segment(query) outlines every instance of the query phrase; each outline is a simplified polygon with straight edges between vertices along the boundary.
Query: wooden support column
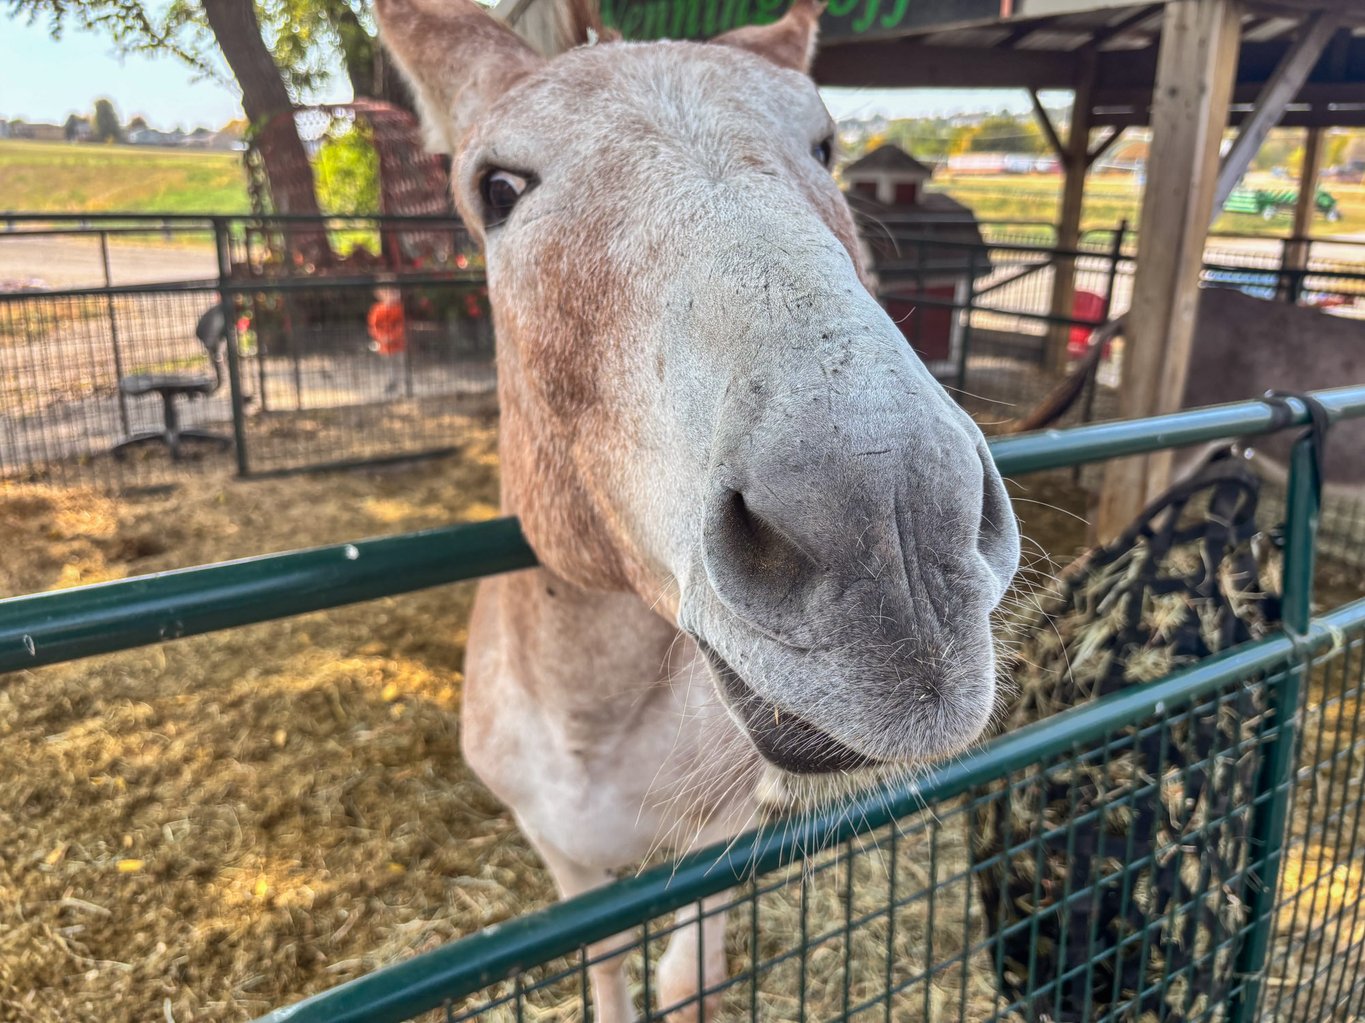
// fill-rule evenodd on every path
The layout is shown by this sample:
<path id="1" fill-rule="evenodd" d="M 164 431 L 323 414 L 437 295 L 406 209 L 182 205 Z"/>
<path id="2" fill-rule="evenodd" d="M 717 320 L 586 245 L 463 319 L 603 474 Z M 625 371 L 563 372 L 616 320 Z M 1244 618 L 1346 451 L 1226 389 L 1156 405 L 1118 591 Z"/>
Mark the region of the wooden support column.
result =
<path id="1" fill-rule="evenodd" d="M 1316 196 L 1321 168 L 1321 139 L 1323 128 L 1305 128 L 1304 154 L 1299 177 L 1299 191 L 1294 213 L 1292 233 L 1284 248 L 1283 269 L 1291 271 L 1301 271 L 1307 268 L 1311 244 L 1310 240 L 1312 220 L 1316 205 Z M 1287 300 L 1295 302 L 1303 279 L 1296 275 L 1283 280 L 1282 291 Z"/>
<path id="2" fill-rule="evenodd" d="M 1086 176 L 1092 160 L 1088 147 L 1092 116 L 1092 100 L 1096 65 L 1095 52 L 1089 49 L 1084 56 L 1074 93 L 1069 132 L 1065 145 L 1061 142 L 1035 92 L 1031 91 L 1035 114 L 1052 144 L 1064 174 L 1062 201 L 1057 227 L 1057 247 L 1061 250 L 1074 250 L 1079 246 Z M 1075 287 L 1075 259 L 1059 255 L 1054 264 L 1050 314 L 1055 317 L 1070 317 L 1073 308 Z M 1071 327 L 1054 322 L 1049 328 L 1045 363 L 1048 371 L 1055 374 L 1065 373 L 1067 365 L 1067 343 Z"/>
<path id="3" fill-rule="evenodd" d="M 1139 249 L 1123 359 L 1120 406 L 1124 418 L 1170 413 L 1181 406 L 1198 302 L 1198 282 L 1219 168 L 1220 141 L 1226 126 L 1239 49 L 1240 6 L 1237 0 L 1174 0 L 1165 6 L 1152 109 L 1152 140 L 1139 229 Z M 1095 522 L 1100 541 L 1112 540 L 1168 483 L 1171 457 L 1167 454 L 1119 460 L 1108 465 Z"/>

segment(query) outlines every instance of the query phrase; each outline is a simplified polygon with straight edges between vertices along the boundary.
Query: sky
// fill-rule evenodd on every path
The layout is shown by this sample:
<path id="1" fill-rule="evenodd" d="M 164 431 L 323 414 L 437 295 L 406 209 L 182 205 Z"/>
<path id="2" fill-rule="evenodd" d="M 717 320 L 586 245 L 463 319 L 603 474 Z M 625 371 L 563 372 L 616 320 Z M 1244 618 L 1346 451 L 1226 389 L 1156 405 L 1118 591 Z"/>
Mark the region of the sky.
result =
<path id="1" fill-rule="evenodd" d="M 88 113 L 98 97 L 109 96 L 125 121 L 139 114 L 157 128 L 217 127 L 241 115 L 240 95 L 225 74 L 225 81 L 196 80 L 194 73 L 172 56 L 118 55 L 111 41 L 101 34 L 68 28 L 59 42 L 52 40 L 43 24 L 28 25 L 0 14 L 0 117 L 61 123 L 71 113 Z M 825 100 L 836 118 L 879 116 L 908 117 L 1000 110 L 1023 113 L 1032 109 L 1023 90 L 936 90 L 826 89 Z M 313 98 L 319 101 L 343 101 L 351 97 L 344 80 Z"/>

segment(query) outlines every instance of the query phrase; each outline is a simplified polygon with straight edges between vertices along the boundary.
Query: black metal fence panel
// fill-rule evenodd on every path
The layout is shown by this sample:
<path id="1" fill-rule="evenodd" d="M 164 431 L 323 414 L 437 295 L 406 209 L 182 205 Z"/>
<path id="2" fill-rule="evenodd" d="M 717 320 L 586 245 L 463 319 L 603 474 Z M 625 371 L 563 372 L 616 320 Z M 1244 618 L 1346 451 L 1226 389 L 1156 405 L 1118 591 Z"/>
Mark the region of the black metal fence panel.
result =
<path id="1" fill-rule="evenodd" d="M 485 289 L 479 281 L 423 281 L 335 283 L 309 280 L 297 287 L 263 286 L 230 293 L 242 404 L 240 454 L 245 474 L 291 471 L 406 457 L 437 452 L 457 442 L 459 416 L 493 411 L 495 400 L 494 342 Z"/>
<path id="2" fill-rule="evenodd" d="M 167 482 L 206 466 L 229 467 L 243 474 L 285 472 L 440 452 L 458 444 L 463 415 L 492 408 L 494 389 L 494 341 L 480 255 L 460 223 L 448 217 L 330 219 L 162 217 L 14 218 L 0 232 L 5 251 L 31 251 L 65 270 L 57 281 L 11 283 L 12 293 L 0 293 L 0 472 L 6 476 L 135 484 Z M 975 239 L 892 222 L 876 225 L 892 241 L 877 265 L 883 300 L 908 339 L 962 403 L 989 427 L 1024 415 L 1056 387 L 1065 371 L 1047 353 L 1060 341 L 1074 357 L 1083 352 L 1097 323 L 1128 310 L 1136 246 L 1129 230 L 1088 231 L 1075 252 L 1060 252 L 1039 224 L 981 224 Z M 1365 316 L 1365 272 L 1342 244 L 1312 242 L 1301 271 L 1288 269 L 1283 244 L 1212 240 L 1205 282 L 1317 305 L 1338 316 Z M 183 427 L 231 435 L 235 445 L 187 444 L 180 462 L 150 444 L 115 457 L 115 445 L 165 419 L 157 394 L 129 394 L 119 381 L 140 374 L 210 375 L 215 369 L 194 336 L 198 319 L 221 302 L 229 335 L 223 388 L 177 404 Z M 1063 425 L 1115 417 L 1124 338 L 1107 344 L 1093 383 L 1060 420 Z M 1058 266 L 1075 265 L 1075 298 L 1067 316 L 1050 314 Z M 315 266 L 292 257 L 300 232 L 325 236 L 330 263 Z"/>
<path id="3" fill-rule="evenodd" d="M 243 476 L 414 457 L 457 446 L 465 415 L 491 412 L 495 389 L 493 332 L 480 258 L 460 222 L 443 218 L 343 218 L 319 223 L 295 218 L 100 218 L 92 225 L 66 218 L 16 218 L 0 237 L 8 252 L 50 261 L 66 288 L 27 278 L 0 290 L 0 476 L 131 486 L 163 484 L 204 469 L 230 469 Z M 302 230 L 326 235 L 333 260 L 326 266 L 296 264 L 287 254 Z M 197 280 L 165 281 L 180 259 Z M 169 442 L 127 443 L 145 434 L 163 434 Z M 214 337 L 199 336 L 212 314 Z"/>

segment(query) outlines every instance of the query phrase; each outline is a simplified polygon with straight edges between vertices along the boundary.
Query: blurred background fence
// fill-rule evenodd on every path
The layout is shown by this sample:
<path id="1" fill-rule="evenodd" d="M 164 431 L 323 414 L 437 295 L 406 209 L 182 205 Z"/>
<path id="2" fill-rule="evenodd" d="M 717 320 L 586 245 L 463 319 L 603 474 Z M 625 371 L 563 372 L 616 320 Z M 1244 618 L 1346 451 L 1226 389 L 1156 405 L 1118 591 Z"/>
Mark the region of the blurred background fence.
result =
<path id="1" fill-rule="evenodd" d="M 442 218 L 336 218 L 321 222 L 282 218 L 98 218 L 89 222 L 15 217 L 0 236 L 8 267 L 24 262 L 14 251 L 30 250 L 34 265 L 56 266 L 65 281 L 13 280 L 0 296 L 0 472 L 4 477 L 141 485 L 168 482 L 201 468 L 230 466 L 244 476 L 420 456 L 450 449 L 455 442 L 451 417 L 493 407 L 493 332 L 480 258 L 459 221 Z M 167 414 L 160 390 L 169 389 L 178 428 L 219 436 L 221 444 L 185 436 L 174 459 L 169 445 L 155 442 L 119 449 L 129 437 L 165 431 Z M 323 266 L 284 255 L 304 248 L 299 236 L 326 231 L 334 257 Z"/>
<path id="2" fill-rule="evenodd" d="M 452 449 L 470 412 L 492 411 L 495 396 L 494 340 L 481 257 L 460 222 L 445 214 L 422 217 L 370 217 L 0 216 L 0 319 L 0 477 L 153 486 L 208 467 L 255 475 L 413 457 Z M 882 299 L 906 337 L 950 390 L 987 425 L 1019 416 L 1053 388 L 1067 370 L 1047 357 L 1059 334 L 1072 358 L 1084 352 L 1095 326 L 1128 310 L 1137 237 L 1126 226 L 1086 232 L 1077 250 L 1058 250 L 1047 225 L 1033 222 L 898 222 L 891 216 L 873 226 L 881 243 L 875 263 Z M 1214 237 L 1207 253 L 1205 284 L 1320 308 L 1335 315 L 1365 318 L 1365 244 Z M 1109 344 L 1094 381 L 1062 421 L 1069 424 L 1115 416 L 1124 340 Z M 186 439 L 176 459 L 157 441 L 119 449 L 130 437 L 165 429 L 166 404 L 153 386 L 162 380 L 205 385 L 172 401 L 180 427 L 219 436 L 221 442 Z M 1058 266 L 1075 266 L 1075 298 L 1068 316 L 1052 314 Z M 217 349 L 195 333 L 206 313 L 216 307 L 222 313 Z"/>

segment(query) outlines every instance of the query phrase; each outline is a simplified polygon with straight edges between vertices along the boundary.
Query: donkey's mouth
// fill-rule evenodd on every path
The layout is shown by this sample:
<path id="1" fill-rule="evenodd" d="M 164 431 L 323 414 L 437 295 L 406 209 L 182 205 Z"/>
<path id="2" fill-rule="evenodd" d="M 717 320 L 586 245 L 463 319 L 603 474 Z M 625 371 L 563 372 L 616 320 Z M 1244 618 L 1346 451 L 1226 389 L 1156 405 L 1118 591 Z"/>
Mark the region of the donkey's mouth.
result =
<path id="1" fill-rule="evenodd" d="M 762 756 L 777 767 L 794 774 L 817 774 L 850 771 L 874 765 L 881 762 L 853 749 L 801 717 L 778 707 L 751 689 L 733 668 L 705 643 L 698 644 L 718 680 L 725 700 L 740 718 L 751 741 Z"/>

